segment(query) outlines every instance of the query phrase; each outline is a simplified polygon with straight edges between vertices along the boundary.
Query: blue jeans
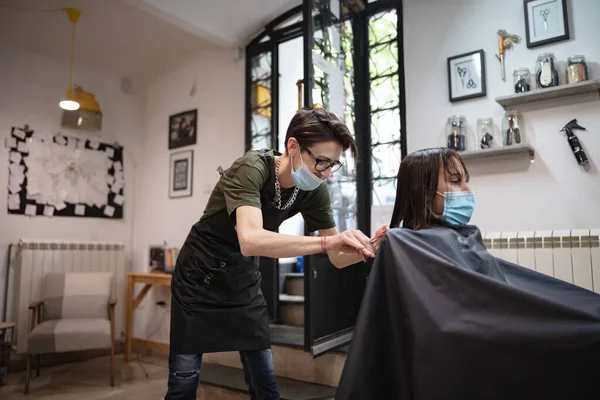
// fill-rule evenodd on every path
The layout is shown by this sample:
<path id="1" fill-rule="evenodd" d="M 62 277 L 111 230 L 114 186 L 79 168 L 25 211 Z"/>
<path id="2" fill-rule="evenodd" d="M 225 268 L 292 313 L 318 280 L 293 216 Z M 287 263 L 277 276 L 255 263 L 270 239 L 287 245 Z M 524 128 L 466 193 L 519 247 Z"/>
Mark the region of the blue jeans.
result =
<path id="1" fill-rule="evenodd" d="M 241 351 L 240 356 L 243 366 L 245 381 L 248 386 L 248 392 L 252 400 L 279 400 L 279 394 L 277 390 L 271 349 L 266 350 L 250 351 Z M 202 354 L 171 354 L 169 357 L 169 366 L 168 389 L 165 400 L 195 400 L 197 390 L 202 359 Z"/>

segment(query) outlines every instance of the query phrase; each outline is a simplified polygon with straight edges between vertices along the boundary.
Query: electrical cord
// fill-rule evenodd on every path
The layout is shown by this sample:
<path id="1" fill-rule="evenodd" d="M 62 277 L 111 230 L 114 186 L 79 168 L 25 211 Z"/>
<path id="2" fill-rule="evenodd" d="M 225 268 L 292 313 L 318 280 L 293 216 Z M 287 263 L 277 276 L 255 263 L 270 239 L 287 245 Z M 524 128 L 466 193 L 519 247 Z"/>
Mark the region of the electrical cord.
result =
<path id="1" fill-rule="evenodd" d="M 72 24 L 72 34 L 70 62 L 69 83 L 69 92 L 70 94 L 72 90 L 72 86 L 73 66 L 74 60 L 75 42 L 75 38 L 76 24 L 74 21 Z"/>

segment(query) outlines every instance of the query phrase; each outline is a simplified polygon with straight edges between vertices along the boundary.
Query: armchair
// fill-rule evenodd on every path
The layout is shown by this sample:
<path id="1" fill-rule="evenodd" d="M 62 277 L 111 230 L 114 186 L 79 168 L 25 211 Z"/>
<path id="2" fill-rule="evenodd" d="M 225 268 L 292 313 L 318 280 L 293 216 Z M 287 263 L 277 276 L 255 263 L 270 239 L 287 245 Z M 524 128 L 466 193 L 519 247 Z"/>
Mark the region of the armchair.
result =
<path id="1" fill-rule="evenodd" d="M 110 298 L 113 278 L 113 273 L 83 272 L 67 272 L 65 273 L 49 273 L 44 278 L 42 300 L 34 302 L 30 305 L 31 317 L 31 325 L 28 341 L 26 360 L 26 374 L 25 395 L 29 390 L 31 363 L 31 356 L 36 355 L 36 363 L 37 377 L 40 373 L 40 356 L 44 354 L 97 349 L 110 349 L 110 384 L 114 387 L 114 320 L 116 300 Z"/>

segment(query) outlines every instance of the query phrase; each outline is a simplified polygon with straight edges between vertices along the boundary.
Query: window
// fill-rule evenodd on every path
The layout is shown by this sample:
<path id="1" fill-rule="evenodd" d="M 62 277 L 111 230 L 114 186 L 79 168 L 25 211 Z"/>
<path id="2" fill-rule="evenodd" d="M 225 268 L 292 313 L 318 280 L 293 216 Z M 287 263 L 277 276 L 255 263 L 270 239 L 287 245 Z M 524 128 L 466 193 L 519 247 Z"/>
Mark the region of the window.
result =
<path id="1" fill-rule="evenodd" d="M 313 85 L 310 103 L 324 107 L 340 116 L 351 130 L 359 147 L 358 163 L 349 152 L 345 152 L 342 161 L 345 165 L 328 180 L 335 220 L 339 229 L 357 228 L 367 232 L 371 230 L 371 212 L 374 207 L 388 207 L 394 204 L 396 193 L 396 177 L 401 160 L 406 151 L 404 85 L 402 49 L 401 0 L 371 0 L 359 11 L 348 8 L 345 1 L 313 1 L 313 18 L 311 48 L 303 50 L 311 52 Z M 247 49 L 249 63 L 247 71 L 248 93 L 252 98 L 251 105 L 247 107 L 247 149 L 277 146 L 286 132 L 282 128 L 288 121 L 280 121 L 283 105 L 279 101 L 283 89 L 279 86 L 280 66 L 280 44 L 291 39 L 303 37 L 304 31 L 299 21 L 301 11 L 299 7 L 267 26 L 265 35 L 271 38 L 268 42 L 255 41 Z M 274 31 L 281 23 L 287 26 Z"/>
<path id="2" fill-rule="evenodd" d="M 267 51 L 252 57 L 250 64 L 251 71 L 250 75 L 251 83 L 250 87 L 251 93 L 250 141 L 250 148 L 254 149 L 267 148 L 271 147 L 272 139 L 272 122 L 271 118 L 273 109 L 272 104 L 272 83 L 271 79 L 272 71 L 272 59 L 271 52 Z"/>
<path id="3" fill-rule="evenodd" d="M 315 2 L 313 34 L 314 45 L 312 52 L 314 86 L 312 92 L 312 103 L 321 106 L 334 113 L 345 122 L 354 137 L 354 97 L 353 82 L 354 78 L 353 57 L 353 30 L 351 21 L 339 7 L 335 7 L 336 2 Z M 330 176 L 327 182 L 331 196 L 333 216 L 339 231 L 358 228 L 357 209 L 357 186 L 356 163 L 351 153 L 347 151 L 341 155 L 342 168 Z"/>
<path id="4" fill-rule="evenodd" d="M 402 156 L 401 141 L 400 73 L 398 39 L 398 17 L 396 9 L 381 12 L 370 16 L 368 21 L 369 79 L 370 98 L 369 102 L 370 116 L 370 137 L 371 155 L 372 206 L 380 206 L 394 204 L 396 193 L 396 177 Z"/>

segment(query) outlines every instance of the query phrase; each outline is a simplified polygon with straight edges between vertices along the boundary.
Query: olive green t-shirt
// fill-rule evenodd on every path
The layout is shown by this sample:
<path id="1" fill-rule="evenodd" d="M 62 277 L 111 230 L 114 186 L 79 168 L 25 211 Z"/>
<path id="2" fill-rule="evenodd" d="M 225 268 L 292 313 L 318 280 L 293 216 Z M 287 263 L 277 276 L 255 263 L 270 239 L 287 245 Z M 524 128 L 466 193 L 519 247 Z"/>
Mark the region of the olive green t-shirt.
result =
<path id="1" fill-rule="evenodd" d="M 273 201 L 275 194 L 275 180 L 274 157 L 282 154 L 272 150 L 250 150 L 234 162 L 230 168 L 226 170 L 213 190 L 200 220 L 206 219 L 226 209 L 228 214 L 232 217 L 236 209 L 241 206 L 253 206 L 261 209 L 261 192 L 266 194 L 266 198 Z M 332 228 L 336 226 L 332 213 L 330 193 L 326 184 L 322 184 L 316 189 L 309 192 L 299 191 L 297 199 L 291 207 L 293 211 L 291 216 L 297 212 L 301 213 L 307 225 L 307 229 L 311 232 L 319 230 Z M 282 204 L 286 204 L 295 188 L 281 189 Z M 266 152 L 270 153 L 271 163 L 262 155 Z"/>

